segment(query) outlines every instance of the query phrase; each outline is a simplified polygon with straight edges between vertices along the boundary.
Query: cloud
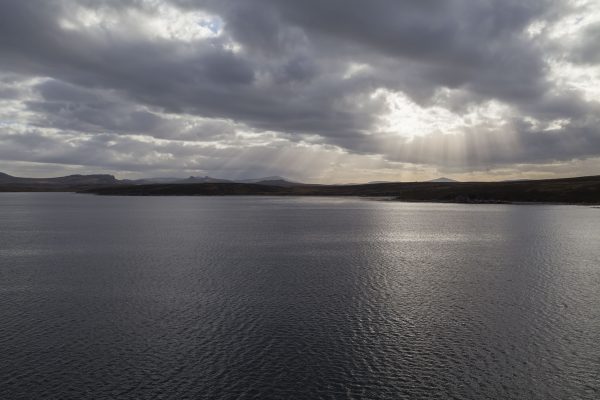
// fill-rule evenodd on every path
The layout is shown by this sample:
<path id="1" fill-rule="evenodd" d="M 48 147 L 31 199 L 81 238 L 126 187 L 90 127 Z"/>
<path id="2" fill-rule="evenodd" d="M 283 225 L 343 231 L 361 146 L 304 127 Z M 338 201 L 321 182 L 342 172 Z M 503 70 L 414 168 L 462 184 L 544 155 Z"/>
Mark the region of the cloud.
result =
<path id="1" fill-rule="evenodd" d="M 402 1 L 374 0 L 367 5 L 362 1 L 221 0 L 33 1 L 0 0 L 0 125 L 0 140 L 14 152 L 2 151 L 3 160 L 88 166 L 133 172 L 198 170 L 218 174 L 235 164 L 236 171 L 250 170 L 277 173 L 279 167 L 298 177 L 342 176 L 330 166 L 336 164 L 363 176 L 387 175 L 392 168 L 419 168 L 421 172 L 449 169 L 470 172 L 498 169 L 520 171 L 527 166 L 573 163 L 600 155 L 599 95 L 591 88 L 600 86 L 600 60 L 595 56 L 600 15 L 589 1 L 547 0 L 518 1 L 416 0 Z M 316 153 L 329 160 L 344 158 L 353 162 L 304 163 Z M 285 157 L 294 162 L 267 163 Z"/>

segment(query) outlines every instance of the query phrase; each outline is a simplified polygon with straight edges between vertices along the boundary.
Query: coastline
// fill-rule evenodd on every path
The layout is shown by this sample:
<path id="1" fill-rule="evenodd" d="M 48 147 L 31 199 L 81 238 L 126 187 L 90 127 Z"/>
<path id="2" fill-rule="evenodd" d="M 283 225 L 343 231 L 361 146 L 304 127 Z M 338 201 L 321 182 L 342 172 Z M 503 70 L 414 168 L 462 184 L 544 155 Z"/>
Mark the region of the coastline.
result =
<path id="1" fill-rule="evenodd" d="M 357 197 L 388 201 L 476 204 L 554 204 L 600 206 L 600 176 L 528 181 L 491 182 L 390 182 L 348 185 L 329 185 L 290 183 L 283 185 L 274 182 L 264 183 L 217 182 L 197 183 L 170 183 L 136 184 L 124 181 L 113 183 L 97 180 L 93 182 L 87 179 L 77 184 L 72 183 L 72 177 L 66 184 L 63 180 L 51 184 L 46 181 L 39 183 L 28 182 L 26 183 L 0 184 L 0 192 L 71 192 L 109 196 L 305 196 L 328 197 Z"/>

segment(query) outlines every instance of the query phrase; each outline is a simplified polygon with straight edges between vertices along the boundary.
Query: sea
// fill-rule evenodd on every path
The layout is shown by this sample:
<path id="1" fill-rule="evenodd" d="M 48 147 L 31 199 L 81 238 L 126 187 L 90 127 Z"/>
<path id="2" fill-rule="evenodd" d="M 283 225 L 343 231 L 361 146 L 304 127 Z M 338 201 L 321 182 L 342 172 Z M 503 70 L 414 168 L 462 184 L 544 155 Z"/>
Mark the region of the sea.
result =
<path id="1" fill-rule="evenodd" d="M 585 206 L 409 203 L 351 198 L 283 197 L 109 197 L 69 193 L 0 193 L 0 399 L 572 399 L 600 399 L 600 209 Z"/>

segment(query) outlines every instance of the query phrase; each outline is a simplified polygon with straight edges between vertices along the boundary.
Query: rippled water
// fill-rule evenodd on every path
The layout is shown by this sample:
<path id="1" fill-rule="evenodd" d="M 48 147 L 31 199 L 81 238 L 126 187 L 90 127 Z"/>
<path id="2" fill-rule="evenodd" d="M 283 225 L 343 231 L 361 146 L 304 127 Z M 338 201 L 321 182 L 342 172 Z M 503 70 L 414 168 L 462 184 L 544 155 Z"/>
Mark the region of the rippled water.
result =
<path id="1" fill-rule="evenodd" d="M 345 199 L 220 197 L 100 197 L 71 194 L 0 194 L 0 399 L 314 399 L 325 398 L 600 399 L 600 210 L 587 207 L 411 204 Z"/>

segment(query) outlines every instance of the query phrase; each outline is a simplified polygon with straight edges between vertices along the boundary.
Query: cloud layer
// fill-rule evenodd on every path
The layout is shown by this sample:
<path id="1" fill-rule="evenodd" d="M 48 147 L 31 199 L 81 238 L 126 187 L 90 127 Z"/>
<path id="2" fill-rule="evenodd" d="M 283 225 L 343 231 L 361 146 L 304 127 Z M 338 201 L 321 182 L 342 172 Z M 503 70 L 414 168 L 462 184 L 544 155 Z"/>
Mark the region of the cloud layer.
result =
<path id="1" fill-rule="evenodd" d="M 303 1 L 281 0 L 95 0 L 0 0 L 0 168 L 15 173 L 42 173 L 46 171 L 111 171 L 121 176 L 207 174 L 232 178 L 265 174 L 287 174 L 296 179 L 331 181 L 382 179 L 422 179 L 439 174 L 482 178 L 600 173 L 600 13 L 592 0 L 471 1 L 463 0 L 374 0 L 367 3 L 356 0 Z"/>

